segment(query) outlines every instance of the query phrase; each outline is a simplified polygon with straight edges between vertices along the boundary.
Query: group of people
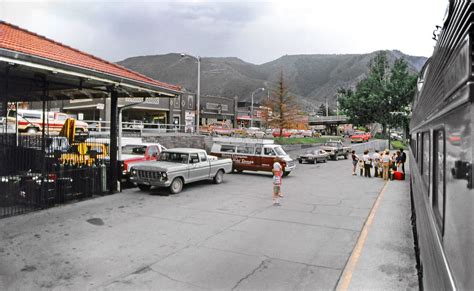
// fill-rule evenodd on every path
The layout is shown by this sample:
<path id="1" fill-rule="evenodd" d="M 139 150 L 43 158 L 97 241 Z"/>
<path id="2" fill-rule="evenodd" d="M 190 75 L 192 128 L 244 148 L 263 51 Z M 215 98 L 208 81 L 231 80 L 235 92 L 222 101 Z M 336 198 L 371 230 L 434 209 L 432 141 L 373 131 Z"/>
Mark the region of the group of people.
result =
<path id="1" fill-rule="evenodd" d="M 372 168 L 374 168 L 374 177 L 381 177 L 385 180 L 389 180 L 391 176 L 391 173 L 400 169 L 405 174 L 406 153 L 402 149 L 396 152 L 391 155 L 388 149 L 379 153 L 378 149 L 371 155 L 369 154 L 369 150 L 364 151 L 363 157 L 359 157 L 353 149 L 352 154 L 352 160 L 353 166 L 352 171 L 352 175 L 357 175 L 356 172 L 358 166 L 360 171 L 360 176 L 371 177 Z M 280 206 L 280 199 L 284 196 L 281 192 L 281 188 L 283 172 L 281 164 L 275 160 L 272 171 L 273 173 L 273 194 L 272 201 L 274 206 Z"/>
<path id="2" fill-rule="evenodd" d="M 371 177 L 372 168 L 374 168 L 374 177 L 381 177 L 385 180 L 389 180 L 392 173 L 400 169 L 405 175 L 405 170 L 406 154 L 402 149 L 396 152 L 391 155 L 388 149 L 379 153 L 379 150 L 375 150 L 374 154 L 370 155 L 368 150 L 364 151 L 363 157 L 359 157 L 353 149 L 352 154 L 352 160 L 353 166 L 352 171 L 352 175 L 357 175 L 356 171 L 359 166 L 360 176 Z"/>

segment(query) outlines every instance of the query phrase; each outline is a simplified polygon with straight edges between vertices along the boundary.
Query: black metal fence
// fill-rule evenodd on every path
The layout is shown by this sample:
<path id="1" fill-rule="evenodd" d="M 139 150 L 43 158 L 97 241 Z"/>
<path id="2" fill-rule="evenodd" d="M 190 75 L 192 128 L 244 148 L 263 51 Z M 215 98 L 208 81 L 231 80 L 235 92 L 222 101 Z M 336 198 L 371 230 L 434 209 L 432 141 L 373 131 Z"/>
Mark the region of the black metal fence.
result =
<path id="1" fill-rule="evenodd" d="M 42 135 L 19 135 L 18 140 L 14 134 L 2 134 L 0 138 L 0 218 L 10 216 L 69 202 L 75 200 L 90 198 L 96 195 L 103 195 L 108 192 L 107 178 L 110 173 L 107 151 L 107 140 L 103 138 L 96 138 L 69 145 L 66 139 L 56 136 L 46 136 L 44 142 Z"/>

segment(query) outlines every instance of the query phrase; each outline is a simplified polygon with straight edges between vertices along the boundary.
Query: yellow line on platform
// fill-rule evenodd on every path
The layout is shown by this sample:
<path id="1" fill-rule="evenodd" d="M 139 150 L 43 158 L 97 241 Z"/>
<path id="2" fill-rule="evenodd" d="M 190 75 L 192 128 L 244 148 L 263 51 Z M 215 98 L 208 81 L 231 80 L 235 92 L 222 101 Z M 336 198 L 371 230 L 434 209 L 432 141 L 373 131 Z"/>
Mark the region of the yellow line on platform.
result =
<path id="1" fill-rule="evenodd" d="M 380 205 L 382 198 L 387 187 L 388 182 L 385 182 L 384 186 L 378 196 L 371 210 L 362 230 L 357 242 L 349 259 L 346 265 L 340 280 L 339 281 L 336 290 L 341 291 L 347 291 L 351 282 L 352 276 L 361 254 L 365 244 L 370 228 L 373 223 L 374 218 L 377 211 Z"/>

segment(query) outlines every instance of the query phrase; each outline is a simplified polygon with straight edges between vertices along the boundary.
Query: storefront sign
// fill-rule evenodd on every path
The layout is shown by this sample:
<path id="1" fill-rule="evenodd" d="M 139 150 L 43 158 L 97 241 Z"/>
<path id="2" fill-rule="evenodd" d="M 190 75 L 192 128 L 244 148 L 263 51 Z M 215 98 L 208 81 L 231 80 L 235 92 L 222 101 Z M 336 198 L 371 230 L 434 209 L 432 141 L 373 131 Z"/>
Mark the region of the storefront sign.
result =
<path id="1" fill-rule="evenodd" d="M 228 111 L 228 105 L 226 104 L 209 103 L 206 103 L 206 109 L 211 110 L 224 111 Z"/>
<path id="2" fill-rule="evenodd" d="M 156 97 L 148 98 L 146 98 L 144 102 L 143 101 L 143 98 L 135 97 L 127 97 L 126 99 L 125 97 L 125 102 L 132 103 L 136 103 L 143 102 L 144 104 L 157 104 L 161 103 L 159 101 L 160 98 Z"/>

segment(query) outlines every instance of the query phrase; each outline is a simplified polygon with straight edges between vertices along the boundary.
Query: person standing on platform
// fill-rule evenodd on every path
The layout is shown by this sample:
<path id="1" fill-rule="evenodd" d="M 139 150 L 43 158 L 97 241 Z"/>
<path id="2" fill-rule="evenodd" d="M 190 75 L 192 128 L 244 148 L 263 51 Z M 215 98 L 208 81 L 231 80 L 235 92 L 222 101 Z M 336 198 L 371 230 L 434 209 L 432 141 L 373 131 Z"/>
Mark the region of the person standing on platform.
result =
<path id="1" fill-rule="evenodd" d="M 406 154 L 403 149 L 400 150 L 401 154 L 400 160 L 402 172 L 405 174 L 405 168 L 404 164 L 405 164 L 407 158 Z"/>
<path id="2" fill-rule="evenodd" d="M 364 162 L 364 176 L 370 178 L 371 176 L 371 169 L 372 165 L 371 163 L 371 159 L 369 155 L 369 151 L 367 150 L 365 151 L 364 152 L 363 158 Z"/>
<path id="3" fill-rule="evenodd" d="M 392 171 L 396 171 L 397 169 L 397 154 L 398 153 L 394 152 L 391 157 L 391 169 Z"/>
<path id="4" fill-rule="evenodd" d="M 395 170 L 398 171 L 399 169 L 400 166 L 401 168 L 401 153 L 402 152 L 398 151 L 396 153 L 396 166 Z"/>
<path id="5" fill-rule="evenodd" d="M 390 154 L 388 150 L 384 154 L 381 159 L 382 163 L 383 171 L 383 179 L 385 180 L 389 180 L 389 171 L 391 158 L 390 160 Z"/>
<path id="6" fill-rule="evenodd" d="M 274 206 L 280 206 L 280 198 L 284 196 L 281 194 L 281 190 L 282 178 L 283 173 L 281 164 L 279 162 L 275 161 L 273 165 L 273 170 L 272 168 L 273 176 L 273 196 L 272 200 Z"/>
<path id="7" fill-rule="evenodd" d="M 364 174 L 364 162 L 363 158 L 359 158 L 358 165 L 360 172 L 360 173 L 361 178 Z"/>
<path id="8" fill-rule="evenodd" d="M 352 175 L 355 176 L 356 174 L 356 170 L 359 159 L 359 157 L 355 154 L 355 150 L 352 150 L 351 154 L 352 160 L 352 164 L 353 166 L 352 171 Z"/>
<path id="9" fill-rule="evenodd" d="M 375 152 L 372 156 L 374 168 L 374 177 L 378 177 L 379 176 L 380 158 L 381 158 L 378 150 L 375 150 Z"/>

